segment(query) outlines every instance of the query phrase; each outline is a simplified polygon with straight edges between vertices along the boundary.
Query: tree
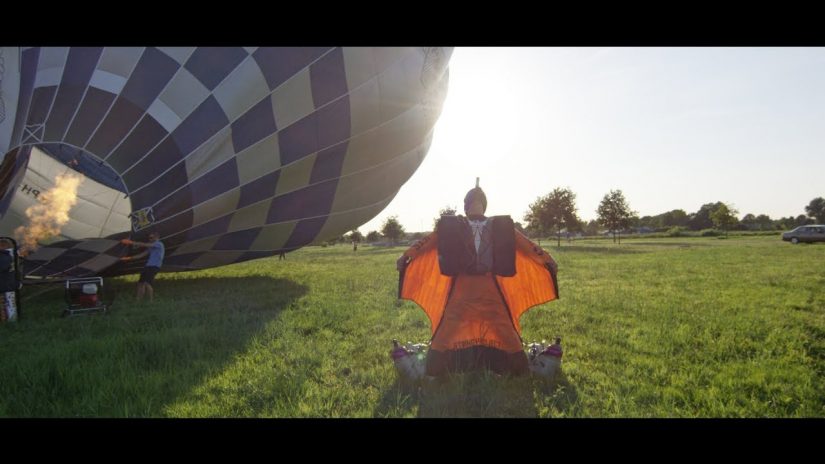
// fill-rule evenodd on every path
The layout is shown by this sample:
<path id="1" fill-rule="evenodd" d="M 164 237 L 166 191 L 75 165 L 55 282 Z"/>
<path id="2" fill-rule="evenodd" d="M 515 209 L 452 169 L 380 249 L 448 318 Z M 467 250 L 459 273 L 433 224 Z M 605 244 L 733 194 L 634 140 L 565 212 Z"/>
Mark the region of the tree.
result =
<path id="1" fill-rule="evenodd" d="M 790 230 L 795 228 L 799 226 L 814 224 L 814 221 L 805 215 L 800 215 L 796 217 L 790 216 L 774 221 L 774 225 L 777 229 L 784 230 Z"/>
<path id="2" fill-rule="evenodd" d="M 825 224 L 825 198 L 821 197 L 817 197 L 810 202 L 805 208 L 805 210 L 809 217 L 815 218 L 817 224 Z"/>
<path id="3" fill-rule="evenodd" d="M 662 221 L 661 226 L 664 228 L 668 228 L 678 226 L 686 227 L 688 224 L 688 215 L 684 210 L 680 209 L 676 209 L 662 214 Z"/>
<path id="4" fill-rule="evenodd" d="M 800 215 L 796 217 L 795 222 L 796 223 L 795 227 L 811 224 L 815 224 L 813 220 L 804 215 L 800 214 Z"/>
<path id="5" fill-rule="evenodd" d="M 652 216 L 640 217 L 638 227 L 648 227 L 659 230 L 671 228 L 677 226 L 687 226 L 688 220 L 688 214 L 684 210 L 678 209 Z"/>
<path id="6" fill-rule="evenodd" d="M 702 205 L 698 212 L 690 214 L 688 221 L 688 227 L 692 230 L 698 230 L 713 228 L 713 222 L 710 217 L 710 214 L 717 209 L 724 203 L 720 202 L 717 202 L 715 203 L 710 203 Z"/>
<path id="7" fill-rule="evenodd" d="M 639 219 L 639 227 L 648 227 L 656 229 L 661 227 L 661 216 L 651 216 L 647 215 L 649 216 L 644 216 Z"/>
<path id="8" fill-rule="evenodd" d="M 630 218 L 637 214 L 631 210 L 621 190 L 612 190 L 604 196 L 597 210 L 598 218 L 599 223 L 608 228 L 613 234 L 614 243 L 616 243 L 616 233 L 626 228 L 630 221 Z"/>
<path id="9" fill-rule="evenodd" d="M 439 211 L 439 216 L 434 219 L 433 227 L 434 231 L 437 226 L 438 222 L 443 215 L 450 215 L 454 216 L 457 212 L 457 208 L 453 206 L 446 206 L 440 210 Z"/>
<path id="10" fill-rule="evenodd" d="M 716 227 L 724 230 L 727 238 L 729 226 L 735 225 L 737 221 L 735 214 L 739 214 L 737 210 L 723 203 L 711 213 L 710 217 Z"/>
<path id="11" fill-rule="evenodd" d="M 587 223 L 584 227 L 584 231 L 585 235 L 592 236 L 598 235 L 599 231 L 599 222 L 595 219 L 588 222 Z"/>
<path id="12" fill-rule="evenodd" d="M 381 238 L 379 232 L 375 231 L 370 231 L 367 235 L 365 240 L 369 243 L 373 243 L 379 241 Z"/>
<path id="13" fill-rule="evenodd" d="M 762 214 L 755 216 L 752 214 L 747 214 L 739 221 L 740 229 L 753 230 L 770 230 L 775 228 L 774 225 L 776 221 L 772 220 L 768 215 Z"/>
<path id="14" fill-rule="evenodd" d="M 404 235 L 404 230 L 403 226 L 399 223 L 396 216 L 390 216 L 384 223 L 381 230 L 382 235 L 390 240 L 393 245 Z"/>
<path id="15" fill-rule="evenodd" d="M 576 195 L 568 188 L 556 188 L 546 196 L 537 198 L 535 202 L 529 205 L 529 210 L 526 214 L 524 219 L 528 224 L 527 228 L 538 231 L 542 235 L 551 231 L 557 233 L 557 246 L 560 246 L 561 229 L 567 229 L 567 233 L 578 229 L 580 220 L 577 216 L 575 202 Z"/>
<path id="16" fill-rule="evenodd" d="M 759 230 L 769 230 L 773 228 L 773 220 L 769 216 L 764 214 L 759 214 L 755 219 L 755 223 Z"/>
<path id="17" fill-rule="evenodd" d="M 774 222 L 775 229 L 781 230 L 793 228 L 791 225 L 794 223 L 794 218 L 791 216 L 787 217 L 782 217 L 778 219 Z"/>
<path id="18" fill-rule="evenodd" d="M 638 215 L 634 213 L 628 220 L 628 225 L 633 228 L 637 229 L 641 227 L 642 227 L 641 220 Z"/>
<path id="19" fill-rule="evenodd" d="M 363 236 L 358 229 L 354 229 L 347 237 L 347 238 L 353 245 L 353 251 L 357 251 L 357 245 L 364 240 Z"/>
<path id="20" fill-rule="evenodd" d="M 753 230 L 757 227 L 757 223 L 756 218 L 753 214 L 748 213 L 740 219 L 740 223 L 746 230 Z"/>
<path id="21" fill-rule="evenodd" d="M 787 217 L 783 217 L 774 221 L 774 228 L 778 230 L 788 230 L 792 229 L 797 226 L 795 224 L 795 219 L 792 215 Z"/>
<path id="22" fill-rule="evenodd" d="M 353 242 L 359 243 L 363 241 L 364 239 L 363 235 L 362 235 L 358 229 L 354 229 L 349 235 L 349 240 Z"/>

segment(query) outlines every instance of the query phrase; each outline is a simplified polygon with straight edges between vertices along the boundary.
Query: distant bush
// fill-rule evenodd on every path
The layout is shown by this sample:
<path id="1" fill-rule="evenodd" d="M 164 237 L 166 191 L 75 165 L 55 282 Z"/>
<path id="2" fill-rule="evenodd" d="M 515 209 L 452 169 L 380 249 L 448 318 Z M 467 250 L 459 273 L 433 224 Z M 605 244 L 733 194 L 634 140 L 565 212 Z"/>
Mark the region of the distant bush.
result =
<path id="1" fill-rule="evenodd" d="M 700 231 L 700 236 L 703 237 L 715 237 L 723 234 L 723 232 L 715 229 L 704 229 Z"/>
<path id="2" fill-rule="evenodd" d="M 687 230 L 685 227 L 681 226 L 674 226 L 667 230 L 666 235 L 668 237 L 678 237 L 685 236 L 686 230 Z"/>

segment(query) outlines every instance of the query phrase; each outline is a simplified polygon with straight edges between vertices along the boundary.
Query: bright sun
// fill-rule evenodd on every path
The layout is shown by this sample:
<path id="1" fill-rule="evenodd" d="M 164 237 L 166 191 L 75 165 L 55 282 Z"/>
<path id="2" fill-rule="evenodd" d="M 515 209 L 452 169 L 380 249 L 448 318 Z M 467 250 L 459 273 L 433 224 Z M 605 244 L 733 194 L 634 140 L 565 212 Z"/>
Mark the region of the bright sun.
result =
<path id="1" fill-rule="evenodd" d="M 489 72 L 489 65 L 478 61 L 477 57 L 464 55 L 457 49 L 452 58 L 453 63 L 459 60 L 468 60 L 460 67 L 463 73 L 451 72 L 448 94 L 438 125 L 438 138 L 443 149 L 451 154 L 447 158 L 451 164 L 462 166 L 474 165 L 480 170 L 500 162 L 507 153 L 512 153 L 517 143 L 519 135 L 519 122 L 522 116 L 519 112 L 519 102 L 515 97 L 514 89 L 509 87 L 502 74 Z"/>

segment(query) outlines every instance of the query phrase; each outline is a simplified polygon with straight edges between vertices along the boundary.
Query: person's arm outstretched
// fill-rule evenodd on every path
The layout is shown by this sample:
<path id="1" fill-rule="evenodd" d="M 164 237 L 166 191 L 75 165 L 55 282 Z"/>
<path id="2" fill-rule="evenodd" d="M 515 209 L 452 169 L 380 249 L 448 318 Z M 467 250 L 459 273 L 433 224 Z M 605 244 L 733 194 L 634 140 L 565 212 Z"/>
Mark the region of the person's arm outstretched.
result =
<path id="1" fill-rule="evenodd" d="M 129 239 L 122 239 L 121 242 L 122 244 L 127 245 L 137 246 L 145 248 L 149 248 L 153 246 L 155 242 L 141 242 L 133 241 Z"/>
<path id="2" fill-rule="evenodd" d="M 147 249 L 140 253 L 136 255 L 132 256 L 125 256 L 120 258 L 120 261 L 132 261 L 140 259 L 146 256 L 149 252 L 148 248 L 152 247 L 156 242 L 146 243 L 148 242 L 138 242 L 127 239 L 122 239 L 121 243 L 125 245 L 129 245 L 141 247 Z"/>

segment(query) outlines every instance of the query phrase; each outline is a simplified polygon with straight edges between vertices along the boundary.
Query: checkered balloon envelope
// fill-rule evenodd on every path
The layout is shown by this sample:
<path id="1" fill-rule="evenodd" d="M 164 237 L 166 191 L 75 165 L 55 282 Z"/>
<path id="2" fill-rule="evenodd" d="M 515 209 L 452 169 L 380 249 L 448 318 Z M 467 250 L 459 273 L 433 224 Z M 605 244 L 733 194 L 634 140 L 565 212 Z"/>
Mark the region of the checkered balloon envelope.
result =
<path id="1" fill-rule="evenodd" d="M 67 217 L 48 234 L 36 237 L 24 260 L 23 272 L 30 277 L 112 275 L 136 272 L 145 263 L 117 261 L 128 251 L 121 238 L 139 239 L 156 230 L 166 246 L 165 271 L 201 269 L 270 256 L 325 241 L 366 223 L 386 207 L 426 156 L 447 90 L 450 48 L 428 47 L 380 48 L 355 47 L 2 47 L 3 75 L 0 79 L 5 112 L 0 128 L 0 234 L 13 234 L 18 228 L 31 226 L 30 210 L 35 209 Z M 67 179 L 77 179 L 68 208 L 63 200 Z"/>

